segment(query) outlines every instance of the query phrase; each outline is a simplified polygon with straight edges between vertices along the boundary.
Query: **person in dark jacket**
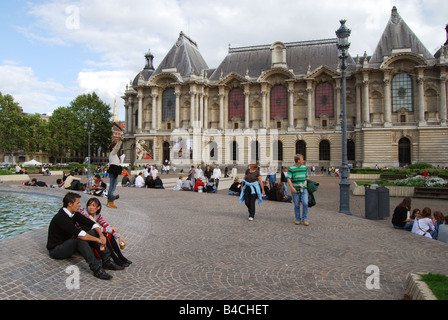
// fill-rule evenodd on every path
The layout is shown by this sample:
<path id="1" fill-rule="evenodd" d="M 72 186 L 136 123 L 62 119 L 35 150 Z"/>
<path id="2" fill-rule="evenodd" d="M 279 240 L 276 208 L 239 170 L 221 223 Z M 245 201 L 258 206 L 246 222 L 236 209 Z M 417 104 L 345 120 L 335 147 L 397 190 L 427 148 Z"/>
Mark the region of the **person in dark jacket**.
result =
<path id="1" fill-rule="evenodd" d="M 75 252 L 79 252 L 88 264 L 95 277 L 105 280 L 109 280 L 113 277 L 105 272 L 104 269 L 115 270 L 121 270 L 125 267 L 118 266 L 112 261 L 109 250 L 106 246 L 106 239 L 103 234 L 100 226 L 90 219 L 85 217 L 79 212 L 80 206 L 80 194 L 69 192 L 63 197 L 63 207 L 59 211 L 52 219 L 48 228 L 47 249 L 51 258 L 56 259 L 65 259 L 71 257 Z M 76 226 L 77 222 L 91 229 L 88 231 L 79 230 Z M 102 266 L 95 256 L 92 247 L 99 253 L 103 262 Z"/>
<path id="2" fill-rule="evenodd" d="M 406 223 L 409 218 L 409 213 L 411 209 L 411 198 L 409 197 L 405 197 L 400 204 L 395 207 L 394 212 L 392 218 L 392 223 L 394 227 L 395 228 L 400 229 L 404 229 Z"/>

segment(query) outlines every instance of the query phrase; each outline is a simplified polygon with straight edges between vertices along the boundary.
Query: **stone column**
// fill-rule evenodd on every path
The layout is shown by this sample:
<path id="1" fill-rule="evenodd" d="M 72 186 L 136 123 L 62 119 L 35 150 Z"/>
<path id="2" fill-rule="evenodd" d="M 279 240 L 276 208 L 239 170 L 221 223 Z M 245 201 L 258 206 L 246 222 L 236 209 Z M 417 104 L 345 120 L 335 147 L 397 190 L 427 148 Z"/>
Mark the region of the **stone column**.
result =
<path id="1" fill-rule="evenodd" d="M 206 89 L 204 93 L 204 126 L 203 124 L 204 129 L 208 129 L 208 97 L 209 99 L 208 93 L 208 89 Z"/>
<path id="2" fill-rule="evenodd" d="M 154 130 L 156 129 L 157 115 L 156 111 L 157 107 L 157 98 L 158 96 L 156 92 L 155 94 L 155 90 L 156 89 L 152 88 L 152 96 L 151 94 L 152 100 L 152 108 L 151 125 L 151 129 Z"/>
<path id="3" fill-rule="evenodd" d="M 264 82 L 262 85 L 261 93 L 262 95 L 262 113 L 261 117 L 262 121 L 262 128 L 266 128 L 266 120 L 268 115 L 267 114 L 267 86 Z"/>
<path id="4" fill-rule="evenodd" d="M 220 86 L 222 87 L 219 87 L 219 99 L 220 103 L 219 110 L 219 129 L 223 129 L 224 127 L 224 99 L 225 95 L 224 91 L 224 87 Z"/>
<path id="5" fill-rule="evenodd" d="M 342 120 L 341 115 L 341 99 L 342 95 L 341 92 L 342 88 L 341 83 L 342 78 L 337 78 L 336 81 L 336 113 L 335 118 L 337 119 L 336 124 L 336 129 L 339 130 L 341 129 Z"/>
<path id="6" fill-rule="evenodd" d="M 196 104 L 195 99 L 196 93 L 196 89 L 193 85 L 191 88 L 190 86 L 190 127 L 193 128 L 195 127 L 194 122 L 195 124 L 195 112 Z"/>
<path id="7" fill-rule="evenodd" d="M 313 106 L 312 104 L 313 98 L 313 81 L 311 80 L 307 80 L 307 89 L 306 87 L 307 95 L 307 115 L 306 113 L 307 119 L 307 125 L 306 123 L 307 130 L 312 130 L 314 121 L 313 116 L 312 110 Z"/>
<path id="8" fill-rule="evenodd" d="M 288 96 L 289 100 L 288 105 L 288 128 L 291 128 L 291 130 L 294 126 L 294 84 L 293 82 L 289 82 L 288 85 Z"/>
<path id="9" fill-rule="evenodd" d="M 440 113 L 441 125 L 446 125 L 447 119 L 447 79 L 445 70 L 443 70 L 441 74 L 440 81 Z"/>
<path id="10" fill-rule="evenodd" d="M 176 85 L 175 92 L 175 127 L 176 129 L 179 128 L 180 124 L 180 88 L 177 86 Z"/>
<path id="11" fill-rule="evenodd" d="M 424 69 L 420 68 L 418 70 L 417 86 L 418 84 L 418 106 L 419 114 L 418 112 L 419 118 L 419 126 L 423 126 L 426 125 L 425 117 L 424 98 L 424 74 L 423 76 Z"/>
<path id="12" fill-rule="evenodd" d="M 139 89 L 138 98 L 138 119 L 137 132 L 142 132 L 142 119 L 143 111 L 142 113 L 143 107 L 143 94 Z"/>
<path id="13" fill-rule="evenodd" d="M 363 75 L 363 126 L 366 127 L 370 127 L 370 111 L 369 104 L 370 100 L 369 95 L 369 76 L 367 72 L 364 72 Z"/>
<path id="14" fill-rule="evenodd" d="M 361 109 L 362 111 L 361 100 L 361 93 L 362 83 L 357 82 L 356 85 L 356 127 L 359 128 L 362 126 L 362 114 Z"/>
<path id="15" fill-rule="evenodd" d="M 385 107 L 384 114 L 384 127 L 390 127 L 392 126 L 391 119 L 391 94 L 390 79 L 390 75 L 389 71 L 385 71 L 384 74 L 384 103 Z"/>
<path id="16" fill-rule="evenodd" d="M 250 126 L 250 108 L 249 103 L 250 99 L 250 87 L 249 85 L 245 85 L 244 87 L 245 105 L 245 129 L 248 129 Z"/>

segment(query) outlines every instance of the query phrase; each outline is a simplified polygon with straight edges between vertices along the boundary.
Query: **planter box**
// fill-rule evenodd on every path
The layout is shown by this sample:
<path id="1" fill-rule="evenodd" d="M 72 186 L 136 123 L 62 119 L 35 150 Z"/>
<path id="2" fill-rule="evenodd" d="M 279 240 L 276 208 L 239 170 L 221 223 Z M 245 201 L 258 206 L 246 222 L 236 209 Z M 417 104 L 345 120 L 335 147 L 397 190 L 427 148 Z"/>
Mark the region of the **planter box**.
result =
<path id="1" fill-rule="evenodd" d="M 389 189 L 389 196 L 392 197 L 407 197 L 405 196 L 413 197 L 414 193 L 414 187 L 396 186 L 386 186 L 387 189 Z M 365 188 L 364 186 L 360 186 L 355 182 L 351 183 L 351 188 L 353 195 L 365 196 Z"/>
<path id="2" fill-rule="evenodd" d="M 18 182 L 29 181 L 30 179 L 28 175 L 26 174 L 15 174 L 13 175 L 0 175 L 0 180 L 3 182 Z"/>

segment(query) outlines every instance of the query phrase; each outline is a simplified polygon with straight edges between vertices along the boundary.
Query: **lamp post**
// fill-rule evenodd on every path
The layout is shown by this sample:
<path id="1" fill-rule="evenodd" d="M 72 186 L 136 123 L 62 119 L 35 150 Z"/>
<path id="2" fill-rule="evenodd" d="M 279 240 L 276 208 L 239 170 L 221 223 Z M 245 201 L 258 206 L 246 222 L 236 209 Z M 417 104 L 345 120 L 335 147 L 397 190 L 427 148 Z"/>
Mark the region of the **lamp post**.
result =
<path id="1" fill-rule="evenodd" d="M 352 31 L 345 26 L 346 19 L 340 20 L 340 21 L 341 26 L 336 32 L 338 43 L 337 45 L 339 54 L 339 58 L 341 62 L 340 66 L 342 71 L 342 104 L 343 108 L 341 116 L 342 132 L 342 160 L 340 188 L 340 208 L 338 212 L 351 215 L 349 199 L 350 187 L 350 183 L 348 179 L 347 147 L 347 137 L 346 114 L 346 73 L 347 65 L 346 60 L 348 57 L 348 50 L 350 46 L 348 39 Z"/>
<path id="2" fill-rule="evenodd" d="M 94 127 L 95 127 L 93 123 L 90 125 L 90 128 L 87 123 L 88 122 L 84 123 L 84 127 L 88 135 L 88 170 L 87 177 L 88 181 L 87 186 L 87 191 L 90 192 L 90 180 L 91 170 L 90 163 L 91 165 L 90 150 L 90 137 L 91 133 L 94 129 Z"/>

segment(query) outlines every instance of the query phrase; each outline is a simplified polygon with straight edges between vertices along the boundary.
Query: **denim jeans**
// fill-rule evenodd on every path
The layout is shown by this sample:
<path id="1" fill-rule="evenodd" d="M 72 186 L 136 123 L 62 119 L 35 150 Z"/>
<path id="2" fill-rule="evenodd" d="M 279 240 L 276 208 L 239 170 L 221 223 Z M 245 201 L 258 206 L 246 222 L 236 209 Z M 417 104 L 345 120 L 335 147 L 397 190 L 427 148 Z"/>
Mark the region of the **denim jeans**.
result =
<path id="1" fill-rule="evenodd" d="M 294 204 L 294 209 L 295 217 L 296 221 L 302 221 L 307 220 L 308 210 L 308 192 L 305 188 L 302 192 L 292 193 L 292 197 Z M 300 206 L 300 202 L 302 202 L 302 216 L 301 213 Z"/>
<path id="2" fill-rule="evenodd" d="M 118 181 L 118 176 L 112 173 L 109 173 L 110 179 L 110 183 L 108 192 L 107 197 L 108 195 L 108 200 L 109 202 L 113 202 L 114 200 L 114 192 L 116 188 Z"/>

